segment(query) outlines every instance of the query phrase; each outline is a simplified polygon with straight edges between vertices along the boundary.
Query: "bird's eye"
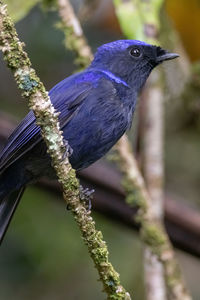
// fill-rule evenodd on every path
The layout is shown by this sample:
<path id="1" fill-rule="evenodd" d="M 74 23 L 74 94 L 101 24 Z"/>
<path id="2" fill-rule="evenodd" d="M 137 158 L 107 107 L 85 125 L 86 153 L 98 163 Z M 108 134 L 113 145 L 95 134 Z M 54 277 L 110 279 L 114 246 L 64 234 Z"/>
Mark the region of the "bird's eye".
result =
<path id="1" fill-rule="evenodd" d="M 140 57 L 141 56 L 141 52 L 139 48 L 131 48 L 130 51 L 130 55 L 134 57 Z"/>

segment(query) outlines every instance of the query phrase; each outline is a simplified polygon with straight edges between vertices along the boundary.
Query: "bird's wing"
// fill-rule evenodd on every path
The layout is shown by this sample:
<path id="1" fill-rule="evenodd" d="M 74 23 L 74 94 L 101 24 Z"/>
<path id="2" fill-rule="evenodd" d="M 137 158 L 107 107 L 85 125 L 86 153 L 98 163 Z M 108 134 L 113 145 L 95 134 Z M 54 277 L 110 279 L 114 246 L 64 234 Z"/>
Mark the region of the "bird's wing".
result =
<path id="1" fill-rule="evenodd" d="M 49 95 L 54 106 L 57 111 L 61 112 L 59 116 L 59 120 L 61 128 L 65 126 L 77 111 L 82 103 L 89 93 L 93 86 L 86 73 L 81 73 L 69 77 L 57 84 L 49 93 Z M 35 116 L 31 110 L 14 131 L 9 138 L 5 147 L 0 155 L 0 173 L 2 173 L 6 168 L 32 148 L 39 142 L 42 140 L 40 132 L 40 127 L 36 125 Z"/>

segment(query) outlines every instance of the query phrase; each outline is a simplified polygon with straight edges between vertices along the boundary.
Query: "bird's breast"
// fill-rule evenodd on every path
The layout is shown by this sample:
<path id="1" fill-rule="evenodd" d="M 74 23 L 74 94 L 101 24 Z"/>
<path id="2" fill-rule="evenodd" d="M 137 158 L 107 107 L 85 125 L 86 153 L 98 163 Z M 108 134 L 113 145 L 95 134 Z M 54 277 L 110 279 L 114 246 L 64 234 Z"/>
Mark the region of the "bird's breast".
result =
<path id="1" fill-rule="evenodd" d="M 110 149 L 118 140 L 125 132 L 130 125 L 132 117 L 132 112 L 128 107 L 124 108 L 123 104 L 117 105 L 107 103 L 104 105 L 99 105 L 97 104 L 92 107 L 81 109 L 79 112 L 69 123 L 63 130 L 65 139 L 67 139 L 69 143 L 73 150 L 73 154 L 71 158 L 71 162 L 73 167 L 77 169 L 81 169 L 88 166 L 100 158 L 107 153 Z"/>

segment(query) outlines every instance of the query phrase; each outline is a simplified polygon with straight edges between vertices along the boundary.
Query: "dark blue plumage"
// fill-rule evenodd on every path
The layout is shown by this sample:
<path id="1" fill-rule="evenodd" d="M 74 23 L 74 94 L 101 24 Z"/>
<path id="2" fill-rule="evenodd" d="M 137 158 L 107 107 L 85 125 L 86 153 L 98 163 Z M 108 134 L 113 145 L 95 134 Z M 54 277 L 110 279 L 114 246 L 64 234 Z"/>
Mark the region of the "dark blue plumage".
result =
<path id="1" fill-rule="evenodd" d="M 131 125 L 132 121 L 132 117 L 135 107 L 138 93 L 154 67 L 163 61 L 177 57 L 177 54 L 169 53 L 159 47 L 149 45 L 143 42 L 132 40 L 122 40 L 106 44 L 99 48 L 91 65 L 83 72 L 71 76 L 65 79 L 52 88 L 49 95 L 54 106 L 57 110 L 61 112 L 59 117 L 60 125 L 63 131 L 64 138 L 68 141 L 73 151 L 69 161 L 76 170 L 85 168 L 103 156 L 117 141 Z M 29 113 L 16 129 L 8 140 L 7 144 L 0 155 L 0 241 L 3 236 L 22 193 L 24 186 L 42 176 L 56 176 L 51 166 L 49 157 L 46 153 L 46 147 L 40 134 L 40 128 L 36 125 L 33 111 Z"/>

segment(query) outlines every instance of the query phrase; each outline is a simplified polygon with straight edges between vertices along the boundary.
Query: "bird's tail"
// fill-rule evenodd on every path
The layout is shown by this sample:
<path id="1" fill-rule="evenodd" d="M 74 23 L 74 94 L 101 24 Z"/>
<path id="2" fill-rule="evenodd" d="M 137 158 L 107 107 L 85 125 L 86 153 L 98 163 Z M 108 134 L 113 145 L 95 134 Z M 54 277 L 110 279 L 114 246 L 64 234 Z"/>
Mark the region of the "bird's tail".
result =
<path id="1" fill-rule="evenodd" d="M 5 234 L 12 218 L 19 202 L 22 196 L 25 189 L 25 187 L 22 187 L 18 189 L 13 191 L 9 194 L 2 197 L 0 195 L 0 246 L 2 242 Z"/>
<path id="2" fill-rule="evenodd" d="M 23 169 L 21 166 L 22 170 L 22 172 L 19 165 L 17 165 L 13 164 L 13 165 L 4 170 L 0 175 L 0 246 L 1 244 L 4 236 L 12 218 L 15 211 L 24 191 L 24 187 L 27 183 L 27 179 L 24 175 Z"/>

